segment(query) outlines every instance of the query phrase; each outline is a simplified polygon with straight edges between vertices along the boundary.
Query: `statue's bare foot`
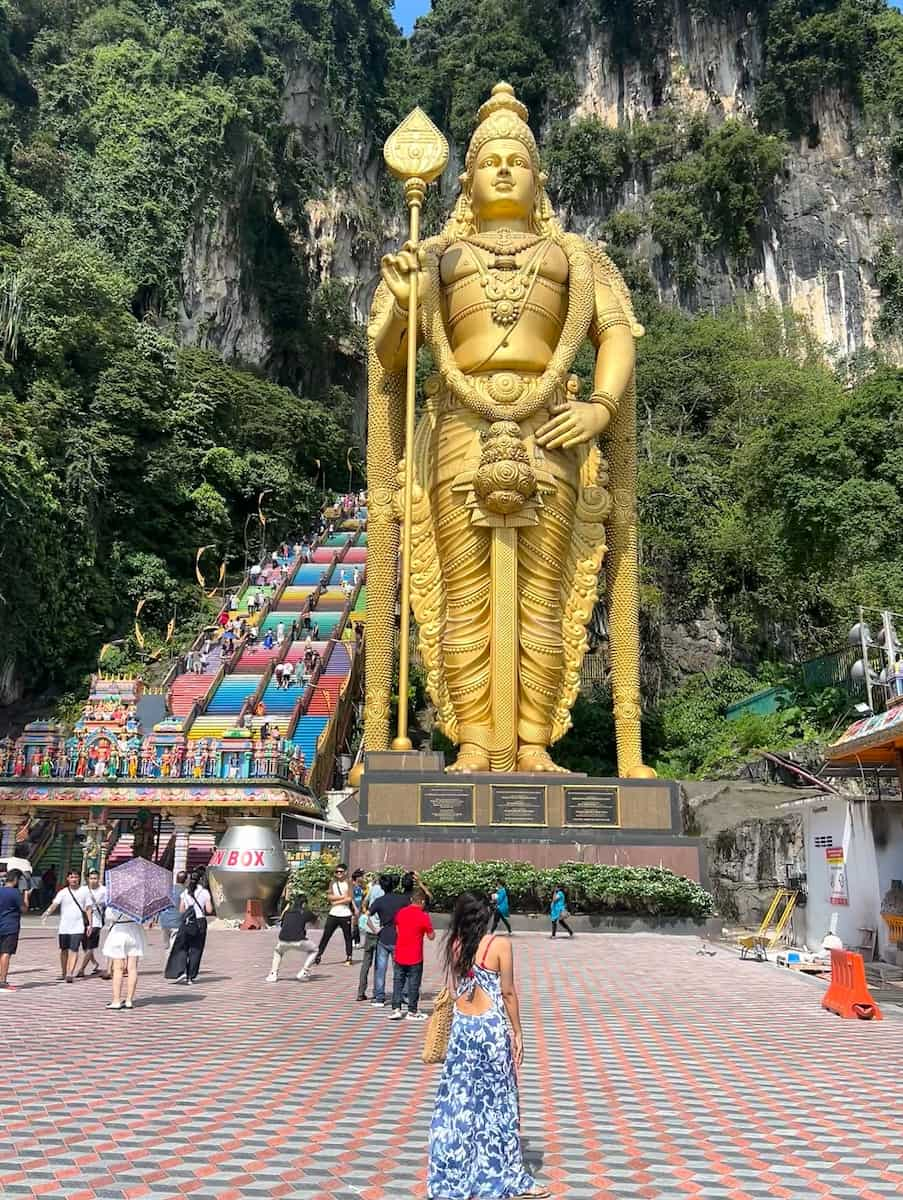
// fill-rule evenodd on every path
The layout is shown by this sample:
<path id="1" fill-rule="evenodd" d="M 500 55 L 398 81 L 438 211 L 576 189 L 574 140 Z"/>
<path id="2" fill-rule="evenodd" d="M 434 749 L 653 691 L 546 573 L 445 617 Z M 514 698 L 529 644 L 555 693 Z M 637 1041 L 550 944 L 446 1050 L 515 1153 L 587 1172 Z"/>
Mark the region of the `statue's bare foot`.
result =
<path id="1" fill-rule="evenodd" d="M 647 779 L 657 778 L 657 773 L 653 768 L 641 763 L 639 763 L 625 770 L 624 778 Z"/>
<path id="2" fill-rule="evenodd" d="M 490 758 L 482 748 L 474 744 L 462 743 L 455 762 L 446 767 L 446 773 L 467 773 L 488 772 L 490 768 Z"/>
<path id="3" fill-rule="evenodd" d="M 551 773 L 568 773 L 566 768 L 561 767 L 554 763 L 545 747 L 538 745 L 522 744 L 518 750 L 517 763 L 517 770 L 522 772 Z"/>

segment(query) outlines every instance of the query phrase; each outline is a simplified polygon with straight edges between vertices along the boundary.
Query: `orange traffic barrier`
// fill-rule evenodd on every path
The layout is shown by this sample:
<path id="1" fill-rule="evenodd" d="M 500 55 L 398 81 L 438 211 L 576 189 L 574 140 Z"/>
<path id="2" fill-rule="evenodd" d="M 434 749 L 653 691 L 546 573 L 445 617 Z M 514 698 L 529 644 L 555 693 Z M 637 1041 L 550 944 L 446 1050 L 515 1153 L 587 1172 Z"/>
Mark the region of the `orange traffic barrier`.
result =
<path id="1" fill-rule="evenodd" d="M 267 928 L 267 921 L 263 911 L 263 907 L 260 900 L 246 900 L 246 908 L 245 917 L 239 928 L 242 930 L 260 930 Z"/>
<path id="2" fill-rule="evenodd" d="M 857 1018 L 867 1020 L 879 1020 L 883 1019 L 879 1008 L 869 993 L 864 970 L 864 960 L 860 954 L 835 949 L 831 950 L 832 970 L 831 982 L 822 1001 L 823 1007 L 845 1018 Z"/>

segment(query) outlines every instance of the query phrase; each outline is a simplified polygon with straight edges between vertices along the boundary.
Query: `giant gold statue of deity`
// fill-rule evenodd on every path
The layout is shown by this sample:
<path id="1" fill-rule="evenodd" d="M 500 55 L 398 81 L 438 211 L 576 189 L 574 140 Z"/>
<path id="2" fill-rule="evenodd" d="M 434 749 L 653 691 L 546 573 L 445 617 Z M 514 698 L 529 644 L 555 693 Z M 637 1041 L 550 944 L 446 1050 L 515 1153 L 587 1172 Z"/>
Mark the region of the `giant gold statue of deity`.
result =
<path id="1" fill-rule="evenodd" d="M 634 342 L 641 334 L 623 278 L 601 248 L 561 228 L 552 211 L 528 114 L 507 84 L 498 84 L 484 106 L 467 152 L 459 199 L 442 233 L 385 258 L 369 321 L 369 526 L 365 746 L 371 750 L 388 748 L 399 528 L 410 516 L 407 579 L 428 686 L 440 727 L 460 748 L 450 771 L 557 772 L 548 748 L 568 730 L 603 562 L 606 568 L 611 663 L 619 774 L 630 778 L 654 775 L 642 762 L 640 737 Z M 418 343 L 430 350 L 434 372 L 423 381 L 423 408 L 415 429 L 411 405 L 412 457 L 404 461 L 405 385 L 414 356 L 408 333 L 416 326 Z M 587 339 L 596 351 L 592 394 L 582 397 L 571 367 Z M 403 483 L 406 470 L 413 485 L 405 506 Z"/>

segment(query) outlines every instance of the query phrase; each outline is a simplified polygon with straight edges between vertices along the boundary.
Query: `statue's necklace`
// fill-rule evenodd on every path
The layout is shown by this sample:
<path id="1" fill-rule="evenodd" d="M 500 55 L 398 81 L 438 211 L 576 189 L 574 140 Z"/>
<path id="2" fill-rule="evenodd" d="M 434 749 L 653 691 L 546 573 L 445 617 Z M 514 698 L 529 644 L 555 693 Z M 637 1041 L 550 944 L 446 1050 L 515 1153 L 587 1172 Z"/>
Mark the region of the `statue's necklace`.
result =
<path id="1" fill-rule="evenodd" d="M 473 234 L 464 239 L 469 244 L 479 248 L 491 254 L 499 254 L 507 256 L 515 256 L 537 245 L 544 240 L 544 236 L 518 233 L 508 228 L 500 228 L 484 235 Z"/>
<path id="2" fill-rule="evenodd" d="M 522 239 L 528 244 L 502 248 L 497 246 L 487 247 L 488 239 L 468 238 L 466 243 L 477 266 L 481 277 L 480 281 L 495 322 L 503 326 L 513 326 L 519 319 L 523 310 L 523 305 L 534 285 L 548 246 L 534 253 L 521 268 L 517 268 L 516 255 L 546 240 L 541 238 Z M 474 250 L 475 245 L 495 255 L 487 266 Z"/>

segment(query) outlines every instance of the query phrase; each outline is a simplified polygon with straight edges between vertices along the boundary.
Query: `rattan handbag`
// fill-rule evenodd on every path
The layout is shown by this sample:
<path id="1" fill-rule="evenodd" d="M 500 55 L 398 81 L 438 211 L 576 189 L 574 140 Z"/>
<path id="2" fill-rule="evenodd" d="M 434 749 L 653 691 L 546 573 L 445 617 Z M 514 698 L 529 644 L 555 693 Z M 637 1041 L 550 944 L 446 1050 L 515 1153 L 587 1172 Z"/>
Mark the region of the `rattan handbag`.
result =
<path id="1" fill-rule="evenodd" d="M 448 987 L 443 987 L 436 997 L 431 1015 L 426 1026 L 422 1058 L 425 1064 L 437 1064 L 445 1061 L 449 1042 L 453 1015 L 454 999 Z"/>

